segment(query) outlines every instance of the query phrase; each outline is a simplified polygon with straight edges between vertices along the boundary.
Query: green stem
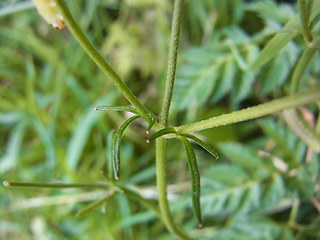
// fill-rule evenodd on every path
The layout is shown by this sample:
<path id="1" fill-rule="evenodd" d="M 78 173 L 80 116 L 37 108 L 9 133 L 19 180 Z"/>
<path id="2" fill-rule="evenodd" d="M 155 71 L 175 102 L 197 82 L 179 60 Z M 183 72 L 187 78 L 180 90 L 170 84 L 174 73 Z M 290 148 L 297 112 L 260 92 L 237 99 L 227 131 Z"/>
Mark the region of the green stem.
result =
<path id="1" fill-rule="evenodd" d="M 278 112 L 288 108 L 294 108 L 320 100 L 320 88 L 302 93 L 296 94 L 289 96 L 285 97 L 252 107 L 245 109 L 222 115 L 204 120 L 190 124 L 180 126 L 175 128 L 178 134 L 182 134 L 187 133 L 194 132 L 229 124 L 240 122 L 257 118 L 261 117 Z"/>
<path id="2" fill-rule="evenodd" d="M 304 38 L 306 42 L 312 42 L 312 35 L 309 27 L 310 11 L 311 5 L 309 6 L 308 7 L 307 0 L 298 0 L 299 4 L 300 16 L 302 28 Z M 312 2 L 313 1 L 309 2 L 312 3 Z"/>
<path id="3" fill-rule="evenodd" d="M 91 43 L 85 35 L 81 29 L 72 16 L 68 8 L 63 0 L 56 0 L 57 5 L 59 8 L 63 16 L 67 26 L 73 35 L 84 50 L 106 75 L 111 79 L 114 84 L 129 102 L 138 110 L 141 115 L 147 115 L 152 114 L 137 98 L 119 76 L 113 69 L 104 59 L 101 55 Z"/>
<path id="4" fill-rule="evenodd" d="M 306 69 L 316 52 L 316 49 L 310 48 L 306 46 L 306 47 L 301 55 L 293 73 L 291 80 L 290 93 L 293 94 L 299 90 L 301 80 L 304 74 Z"/>
<path id="5" fill-rule="evenodd" d="M 179 41 L 180 31 L 181 20 L 182 18 L 183 0 L 176 0 L 174 6 L 171 33 L 169 51 L 167 71 L 166 85 L 164 99 L 160 116 L 160 123 L 167 127 L 168 124 L 168 119 L 170 107 L 174 86 L 176 70 L 177 57 Z"/>
<path id="6" fill-rule="evenodd" d="M 161 137 L 156 140 L 156 153 L 157 185 L 159 204 L 162 219 L 169 231 L 181 239 L 190 239 L 183 230 L 176 225 L 174 221 L 171 213 L 167 196 L 167 160 L 166 156 L 167 148 L 167 140 Z M 182 15 L 183 0 L 175 0 L 174 7 L 169 51 L 166 83 L 165 94 L 159 120 L 160 120 L 160 124 L 164 125 L 166 127 L 168 124 L 168 119 L 175 78 L 177 57 L 179 40 L 181 19 Z"/>
<path id="7" fill-rule="evenodd" d="M 60 188 L 58 189 L 67 188 L 101 188 L 105 189 L 109 186 L 106 184 L 76 184 L 56 183 L 42 183 L 26 182 L 6 181 L 4 181 L 3 184 L 6 187 L 20 187 L 39 188 Z"/>
<path id="8" fill-rule="evenodd" d="M 293 202 L 288 222 L 289 226 L 295 226 L 296 222 L 296 220 L 298 212 L 300 202 L 299 199 L 294 199 Z"/>
<path id="9" fill-rule="evenodd" d="M 162 216 L 162 219 L 166 226 L 169 230 L 171 232 L 181 239 L 190 239 L 174 222 L 169 206 L 167 195 L 167 172 L 166 149 L 166 142 L 167 140 L 161 137 L 156 139 L 156 163 L 157 175 L 156 173 L 157 181 L 158 195 L 160 211 Z"/>

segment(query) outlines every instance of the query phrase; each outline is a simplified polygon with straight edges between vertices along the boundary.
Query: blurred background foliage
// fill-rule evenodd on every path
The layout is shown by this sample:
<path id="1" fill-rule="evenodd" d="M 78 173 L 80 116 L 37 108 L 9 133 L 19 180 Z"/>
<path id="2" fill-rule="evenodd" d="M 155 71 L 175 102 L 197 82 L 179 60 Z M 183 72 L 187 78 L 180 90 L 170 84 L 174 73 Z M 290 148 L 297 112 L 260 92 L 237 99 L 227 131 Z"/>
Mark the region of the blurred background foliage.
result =
<path id="1" fill-rule="evenodd" d="M 94 105 L 128 105 L 126 101 L 83 51 L 66 29 L 57 31 L 43 21 L 29 1 L 4 0 L 0 3 L 0 179 L 40 182 L 66 182 L 97 183 L 105 181 L 104 171 L 110 172 L 110 133 L 129 117 L 125 114 L 112 112 L 94 112 Z M 200 149 L 196 148 L 202 179 L 202 207 L 204 218 L 204 229 L 197 229 L 191 206 L 190 185 L 183 147 L 177 140 L 171 140 L 168 152 L 169 166 L 169 196 L 175 219 L 196 238 L 228 240 L 237 239 L 320 239 L 319 190 L 319 156 L 308 149 L 305 143 L 289 130 L 282 117 L 278 116 L 202 131 L 201 137 L 216 148 L 220 154 L 220 160 L 216 161 Z M 262 48 L 273 35 L 281 30 L 282 26 L 297 14 L 296 1 L 188 0 L 185 5 L 180 48 L 179 65 L 170 121 L 171 125 L 185 124 L 280 97 L 287 93 L 289 79 L 304 45 L 303 39 L 300 34 L 260 69 L 245 71 L 242 65 L 253 63 Z M 0 239 L 172 239 L 159 219 L 138 202 L 118 193 L 103 205 L 82 216 L 74 216 L 78 210 L 105 196 L 109 191 L 95 190 L 7 189 L 0 187 Z M 172 6 L 172 0 L 67 0 L 70 10 L 90 39 L 144 104 L 154 112 L 159 113 L 163 95 Z M 121 184 L 132 188 L 147 198 L 156 199 L 155 174 L 155 161 L 153 144 L 146 144 L 146 125 L 137 120 L 125 133 L 121 146 Z M 319 78 L 320 57 L 317 53 L 304 77 L 304 88 L 313 88 Z M 303 109 L 314 120 L 318 110 L 314 104 Z"/>

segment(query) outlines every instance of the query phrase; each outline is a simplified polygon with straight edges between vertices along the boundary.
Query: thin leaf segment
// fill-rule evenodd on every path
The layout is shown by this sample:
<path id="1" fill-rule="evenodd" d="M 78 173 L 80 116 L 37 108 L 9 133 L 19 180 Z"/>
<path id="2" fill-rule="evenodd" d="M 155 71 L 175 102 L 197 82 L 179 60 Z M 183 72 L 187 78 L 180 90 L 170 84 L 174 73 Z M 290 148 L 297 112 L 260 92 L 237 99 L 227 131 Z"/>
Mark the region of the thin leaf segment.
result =
<path id="1" fill-rule="evenodd" d="M 199 227 L 202 227 L 202 219 L 201 214 L 200 197 L 201 193 L 200 176 L 195 153 L 193 147 L 187 138 L 191 139 L 194 141 L 205 150 L 214 157 L 218 159 L 219 157 L 215 150 L 209 145 L 195 136 L 190 134 L 178 134 L 174 128 L 169 127 L 160 130 L 153 134 L 148 140 L 154 140 L 162 136 L 169 134 L 176 134 L 181 140 L 185 148 L 187 156 L 187 160 L 191 179 L 192 185 L 192 199 L 194 212 L 197 218 Z"/>

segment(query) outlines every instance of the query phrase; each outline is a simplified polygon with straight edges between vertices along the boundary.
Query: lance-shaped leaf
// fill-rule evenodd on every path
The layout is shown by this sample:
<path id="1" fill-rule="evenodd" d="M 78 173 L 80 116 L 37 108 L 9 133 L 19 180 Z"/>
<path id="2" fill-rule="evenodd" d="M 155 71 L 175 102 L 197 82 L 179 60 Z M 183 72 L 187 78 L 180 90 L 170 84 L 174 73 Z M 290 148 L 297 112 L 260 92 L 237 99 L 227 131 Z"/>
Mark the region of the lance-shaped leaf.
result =
<path id="1" fill-rule="evenodd" d="M 149 139 L 150 141 L 154 140 L 159 137 L 164 135 L 172 133 L 176 134 L 177 133 L 175 129 L 173 128 L 165 128 L 163 129 L 162 129 L 153 134 Z"/>
<path id="2" fill-rule="evenodd" d="M 188 138 L 193 140 L 194 141 L 210 154 L 217 159 L 219 158 L 219 155 L 218 154 L 211 146 L 204 142 L 202 140 L 191 134 L 184 134 L 182 135 Z"/>
<path id="3" fill-rule="evenodd" d="M 141 116 L 134 116 L 125 121 L 115 133 L 113 136 L 112 143 L 112 155 L 113 163 L 114 177 L 117 181 L 119 179 L 120 161 L 120 141 L 124 131 L 130 123 L 131 123 L 136 119 L 140 117 Z"/>
<path id="4" fill-rule="evenodd" d="M 77 211 L 76 216 L 82 216 L 82 215 L 87 213 L 97 207 L 101 205 L 108 200 L 114 196 L 115 196 L 116 192 L 114 192 L 114 191 L 110 193 L 106 195 L 106 196 L 99 200 L 93 202 L 87 206 Z"/>
<path id="5" fill-rule="evenodd" d="M 196 158 L 194 150 L 191 144 L 187 139 L 185 136 L 180 136 L 181 139 L 184 145 L 187 155 L 188 165 L 192 183 L 192 199 L 194 212 L 198 220 L 198 227 L 202 227 L 201 207 L 200 206 L 200 176 Z"/>

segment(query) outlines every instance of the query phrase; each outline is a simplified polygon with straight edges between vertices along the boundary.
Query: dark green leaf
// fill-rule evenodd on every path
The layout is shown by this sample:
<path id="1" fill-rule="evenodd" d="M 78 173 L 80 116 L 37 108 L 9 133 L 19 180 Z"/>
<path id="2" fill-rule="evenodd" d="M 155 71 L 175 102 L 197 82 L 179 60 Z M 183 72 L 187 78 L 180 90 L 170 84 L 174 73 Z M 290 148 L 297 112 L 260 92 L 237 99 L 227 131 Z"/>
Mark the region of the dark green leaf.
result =
<path id="1" fill-rule="evenodd" d="M 216 152 L 212 147 L 201 140 L 195 136 L 191 134 L 184 134 L 182 135 L 188 138 L 193 140 L 204 149 L 214 157 L 217 159 L 219 158 L 218 154 Z"/>
<path id="2" fill-rule="evenodd" d="M 200 205 L 200 190 L 201 192 L 200 185 L 200 176 L 196 158 L 193 147 L 186 137 L 182 136 L 180 136 L 185 148 L 187 156 L 189 171 L 191 176 L 192 186 L 192 194 L 193 208 L 196 216 L 198 220 L 199 226 L 202 226 L 201 208 Z"/>
<path id="3" fill-rule="evenodd" d="M 166 128 L 162 129 L 153 134 L 149 139 L 150 141 L 154 140 L 159 137 L 164 135 L 172 133 L 175 134 L 177 133 L 174 128 Z"/>
<path id="4" fill-rule="evenodd" d="M 119 179 L 120 163 L 120 141 L 124 131 L 128 126 L 131 123 L 136 119 L 140 117 L 138 116 L 133 116 L 124 122 L 117 130 L 113 136 L 112 141 L 112 146 L 113 144 L 112 151 L 113 166 L 114 172 L 114 177 L 117 181 Z"/>

